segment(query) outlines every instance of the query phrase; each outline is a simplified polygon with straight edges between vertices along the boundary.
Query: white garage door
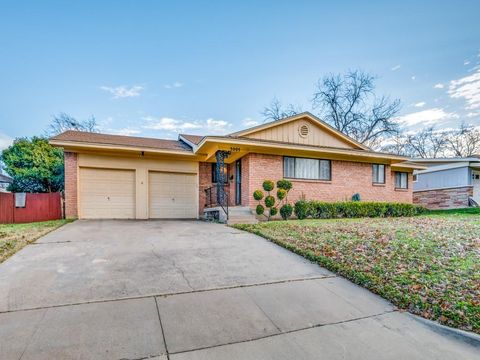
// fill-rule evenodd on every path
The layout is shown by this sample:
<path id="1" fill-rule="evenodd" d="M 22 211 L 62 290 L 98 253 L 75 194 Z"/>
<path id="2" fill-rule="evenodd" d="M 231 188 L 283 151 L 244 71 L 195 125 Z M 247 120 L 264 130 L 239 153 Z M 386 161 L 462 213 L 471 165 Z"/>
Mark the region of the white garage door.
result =
<path id="1" fill-rule="evenodd" d="M 149 172 L 149 218 L 197 218 L 197 201 L 198 196 L 196 184 L 196 174 L 187 174 L 156 172 Z"/>
<path id="2" fill-rule="evenodd" d="M 126 219 L 135 218 L 135 171 L 130 170 L 97 169 L 91 168 L 80 168 L 79 185 L 80 207 L 80 217 L 87 219 Z"/>

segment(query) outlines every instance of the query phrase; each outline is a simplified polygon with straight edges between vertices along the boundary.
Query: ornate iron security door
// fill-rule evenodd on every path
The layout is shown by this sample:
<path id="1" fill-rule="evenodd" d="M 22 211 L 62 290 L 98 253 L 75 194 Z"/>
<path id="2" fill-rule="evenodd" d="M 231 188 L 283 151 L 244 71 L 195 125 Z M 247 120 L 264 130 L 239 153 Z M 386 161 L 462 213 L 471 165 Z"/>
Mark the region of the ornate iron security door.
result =
<path id="1" fill-rule="evenodd" d="M 217 185 L 216 183 L 217 189 L 217 204 L 222 207 L 226 214 L 228 219 L 228 196 L 226 188 L 228 184 L 227 171 L 227 165 L 225 164 L 225 160 L 231 153 L 227 151 L 222 151 L 220 150 L 215 153 L 216 159 L 216 173 Z"/>

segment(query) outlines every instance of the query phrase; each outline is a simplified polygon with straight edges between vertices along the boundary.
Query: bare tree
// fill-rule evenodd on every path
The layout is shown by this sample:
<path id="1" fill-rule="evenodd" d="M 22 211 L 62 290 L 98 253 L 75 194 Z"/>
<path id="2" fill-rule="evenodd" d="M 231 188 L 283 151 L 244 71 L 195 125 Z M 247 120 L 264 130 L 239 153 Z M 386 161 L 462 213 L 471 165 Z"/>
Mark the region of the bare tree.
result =
<path id="1" fill-rule="evenodd" d="M 447 134 L 444 132 L 435 130 L 434 126 L 423 129 L 415 134 L 411 135 L 407 135 L 407 145 L 411 150 L 414 156 L 424 158 L 435 158 L 446 155 L 445 154 L 447 142 Z"/>
<path id="2" fill-rule="evenodd" d="M 54 115 L 47 131 L 47 135 L 52 136 L 62 133 L 68 130 L 72 130 L 90 132 L 96 132 L 98 131 L 95 117 L 93 116 L 85 120 L 78 120 L 71 116 L 63 112 L 62 112 L 57 115 Z"/>
<path id="3" fill-rule="evenodd" d="M 391 138 L 391 143 L 384 147 L 383 150 L 411 157 L 428 158 L 435 158 L 445 156 L 448 150 L 447 147 L 447 133 L 443 131 L 438 131 L 432 126 L 423 129 L 416 133 L 400 134 Z"/>
<path id="4" fill-rule="evenodd" d="M 396 99 L 392 101 L 386 96 L 376 97 L 374 92 L 375 86 L 375 77 L 371 75 L 357 70 L 351 71 L 344 75 L 336 75 L 332 74 L 325 77 L 318 82 L 312 101 L 313 108 L 319 109 L 321 118 L 343 133 L 368 146 L 373 147 L 378 146 L 384 138 L 398 133 L 398 125 L 393 119 L 400 109 L 400 100 Z"/>
<path id="5" fill-rule="evenodd" d="M 466 157 L 471 156 L 480 152 L 480 131 L 472 125 L 467 125 L 464 123 L 462 123 L 459 129 L 453 131 L 448 135 L 446 139 L 447 145 L 448 150 L 455 156 L 460 157 Z"/>
<path id="6" fill-rule="evenodd" d="M 265 121 L 275 121 L 280 119 L 298 114 L 303 111 L 299 107 L 292 104 L 287 104 L 289 105 L 283 106 L 282 104 L 277 98 L 273 98 L 269 106 L 265 107 L 261 113 L 263 116 Z"/>
<path id="7" fill-rule="evenodd" d="M 408 140 L 406 135 L 400 132 L 392 136 L 385 140 L 380 148 L 381 151 L 393 154 L 403 155 L 404 156 L 415 157 L 410 146 L 408 146 Z"/>

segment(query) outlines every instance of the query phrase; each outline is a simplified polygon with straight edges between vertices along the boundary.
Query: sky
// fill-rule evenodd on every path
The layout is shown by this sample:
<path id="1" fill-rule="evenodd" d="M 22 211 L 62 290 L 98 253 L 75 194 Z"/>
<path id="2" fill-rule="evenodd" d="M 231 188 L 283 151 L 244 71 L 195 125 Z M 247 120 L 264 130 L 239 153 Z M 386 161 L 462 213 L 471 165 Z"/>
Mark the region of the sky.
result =
<path id="1" fill-rule="evenodd" d="M 65 112 L 80 120 L 94 115 L 102 132 L 117 134 L 165 138 L 176 138 L 178 133 L 215 134 L 229 133 L 264 121 L 260 112 L 275 97 L 286 103 L 295 103 L 308 110 L 317 79 L 330 73 L 343 73 L 351 69 L 359 69 L 377 75 L 377 94 L 401 99 L 402 109 L 397 120 L 408 132 L 433 124 L 439 129 L 456 127 L 462 122 L 480 126 L 480 1 L 292 1 L 228 1 L 12 1 L 0 0 L 0 149 L 9 145 L 14 138 L 44 134 L 53 115 Z"/>

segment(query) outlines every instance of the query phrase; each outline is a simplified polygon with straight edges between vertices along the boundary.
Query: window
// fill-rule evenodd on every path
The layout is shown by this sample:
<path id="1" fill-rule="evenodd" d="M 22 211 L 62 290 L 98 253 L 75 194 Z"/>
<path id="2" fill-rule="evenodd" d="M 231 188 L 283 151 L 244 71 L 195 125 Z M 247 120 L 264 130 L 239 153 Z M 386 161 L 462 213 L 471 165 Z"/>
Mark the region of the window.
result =
<path id="1" fill-rule="evenodd" d="M 284 157 L 284 177 L 287 178 L 301 179 L 324 180 L 331 180 L 331 164 L 330 160 L 324 160 L 304 158 Z"/>
<path id="2" fill-rule="evenodd" d="M 380 184 L 384 184 L 385 182 L 385 165 L 381 164 L 373 164 L 373 183 Z"/>
<path id="3" fill-rule="evenodd" d="M 212 183 L 217 183 L 217 176 L 216 171 L 217 163 L 212 163 L 211 171 L 212 175 Z M 228 183 L 228 176 L 227 169 L 227 165 L 225 165 L 224 183 Z"/>
<path id="4" fill-rule="evenodd" d="M 404 172 L 396 172 L 395 175 L 395 188 L 398 189 L 407 189 L 408 187 L 408 173 Z"/>
<path id="5" fill-rule="evenodd" d="M 413 174 L 412 178 L 413 176 L 413 182 L 417 182 L 418 180 L 417 174 Z"/>

